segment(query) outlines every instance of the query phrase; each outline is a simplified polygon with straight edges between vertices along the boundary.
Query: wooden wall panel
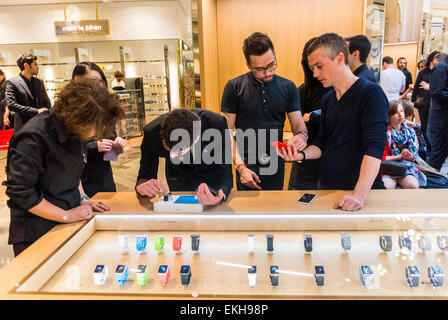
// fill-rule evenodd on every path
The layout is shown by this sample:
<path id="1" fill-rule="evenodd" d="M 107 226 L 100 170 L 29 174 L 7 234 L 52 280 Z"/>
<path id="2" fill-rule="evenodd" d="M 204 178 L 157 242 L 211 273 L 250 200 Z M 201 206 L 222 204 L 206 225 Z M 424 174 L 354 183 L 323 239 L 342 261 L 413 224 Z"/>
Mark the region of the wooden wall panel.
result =
<path id="1" fill-rule="evenodd" d="M 383 57 L 387 56 L 391 56 L 393 58 L 395 67 L 397 66 L 397 60 L 401 57 L 405 57 L 407 61 L 407 69 L 411 72 L 413 81 L 414 83 L 416 79 L 417 69 L 418 47 L 418 42 L 414 42 L 412 43 L 408 43 L 386 44 L 383 47 Z"/>

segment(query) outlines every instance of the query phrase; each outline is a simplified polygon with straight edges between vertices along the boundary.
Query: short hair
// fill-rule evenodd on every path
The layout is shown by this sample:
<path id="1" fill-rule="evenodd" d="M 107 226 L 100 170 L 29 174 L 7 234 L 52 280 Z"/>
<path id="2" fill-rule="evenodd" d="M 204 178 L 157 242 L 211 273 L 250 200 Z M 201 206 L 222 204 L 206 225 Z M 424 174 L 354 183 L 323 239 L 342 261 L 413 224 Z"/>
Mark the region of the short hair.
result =
<path id="1" fill-rule="evenodd" d="M 405 99 L 402 99 L 401 102 L 402 105 L 404 110 L 405 116 L 407 118 L 411 116 L 413 117 L 415 114 L 414 106 L 413 106 L 412 102 L 409 101 Z"/>
<path id="2" fill-rule="evenodd" d="M 345 38 L 346 41 L 349 42 L 348 47 L 349 53 L 351 54 L 358 49 L 359 53 L 360 60 L 362 63 L 366 63 L 368 57 L 371 49 L 371 43 L 369 39 L 364 35 L 360 34 L 361 35 L 357 35 L 350 37 Z"/>
<path id="3" fill-rule="evenodd" d="M 397 59 L 397 65 L 399 61 L 403 59 L 408 60 L 404 57 L 401 57 Z"/>
<path id="4" fill-rule="evenodd" d="M 418 60 L 417 67 L 421 64 L 423 64 L 425 67 L 427 64 L 427 60 L 425 59 L 423 59 L 419 61 Z"/>
<path id="5" fill-rule="evenodd" d="M 125 73 L 119 70 L 117 70 L 114 72 L 114 76 L 115 78 L 119 77 L 123 78 L 125 77 Z"/>
<path id="6" fill-rule="evenodd" d="M 260 32 L 255 32 L 245 39 L 243 45 L 243 52 L 247 62 L 250 66 L 250 55 L 254 55 L 259 56 L 263 55 L 271 49 L 275 57 L 275 52 L 273 44 L 271 40 L 267 35 Z"/>
<path id="7" fill-rule="evenodd" d="M 385 63 L 389 64 L 393 64 L 393 58 L 389 56 L 384 56 L 386 57 L 383 57 L 382 61 L 383 65 Z"/>
<path id="8" fill-rule="evenodd" d="M 176 129 L 183 129 L 187 131 L 189 135 L 190 139 L 189 145 L 192 145 L 194 141 L 197 137 L 193 137 L 193 121 L 201 121 L 198 115 L 192 111 L 187 109 L 175 109 L 167 114 L 163 120 L 161 126 L 161 130 L 160 134 L 163 141 L 167 147 L 171 150 L 180 140 L 171 140 L 171 133 Z"/>
<path id="9" fill-rule="evenodd" d="M 87 74 L 87 69 L 93 70 L 98 72 L 100 74 L 101 78 L 107 88 L 108 84 L 107 79 L 103 71 L 99 66 L 92 62 L 88 61 L 84 61 L 79 63 L 75 66 L 75 67 L 72 73 L 72 80 L 76 77 L 81 77 Z"/>
<path id="10" fill-rule="evenodd" d="M 118 120 L 124 117 L 124 113 L 118 95 L 109 91 L 100 81 L 88 78 L 82 78 L 76 81 L 72 80 L 56 95 L 54 106 L 51 111 L 55 116 L 61 120 L 68 131 L 71 135 L 79 139 L 84 135 L 86 131 L 94 128 L 96 133 L 95 139 L 101 139 L 107 137 L 115 136 L 115 127 Z"/>
<path id="11" fill-rule="evenodd" d="M 327 48 L 329 53 L 329 59 L 330 57 L 333 61 L 339 53 L 344 53 L 344 61 L 347 66 L 348 64 L 348 47 L 346 42 L 344 38 L 335 33 L 325 33 L 317 38 L 310 46 L 307 51 L 307 55 L 309 56 L 316 50 L 322 47 Z"/>
<path id="12" fill-rule="evenodd" d="M 26 63 L 29 65 L 31 65 L 33 61 L 36 61 L 37 59 L 38 58 L 34 55 L 30 53 L 24 53 L 19 56 L 17 60 L 17 64 L 21 71 L 23 71 L 25 68 L 24 64 Z"/>

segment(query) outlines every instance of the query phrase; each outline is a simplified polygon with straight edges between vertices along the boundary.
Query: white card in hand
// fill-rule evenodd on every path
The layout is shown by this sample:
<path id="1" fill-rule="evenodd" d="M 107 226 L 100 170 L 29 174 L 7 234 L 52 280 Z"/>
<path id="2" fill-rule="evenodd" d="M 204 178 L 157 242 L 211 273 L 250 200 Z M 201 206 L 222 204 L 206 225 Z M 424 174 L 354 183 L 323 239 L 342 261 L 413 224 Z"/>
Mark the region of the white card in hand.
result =
<path id="1" fill-rule="evenodd" d="M 104 152 L 103 160 L 106 161 L 119 161 L 119 159 L 118 155 L 114 149 L 111 149 L 111 151 L 108 151 Z"/>

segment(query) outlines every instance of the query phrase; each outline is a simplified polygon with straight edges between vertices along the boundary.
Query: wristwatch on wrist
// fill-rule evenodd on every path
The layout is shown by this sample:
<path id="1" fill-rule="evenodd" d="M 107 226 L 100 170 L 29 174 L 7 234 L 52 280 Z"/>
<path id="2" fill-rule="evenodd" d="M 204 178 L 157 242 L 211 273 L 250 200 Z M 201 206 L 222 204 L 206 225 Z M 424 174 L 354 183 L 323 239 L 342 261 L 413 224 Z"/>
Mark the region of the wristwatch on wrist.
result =
<path id="1" fill-rule="evenodd" d="M 305 251 L 309 253 L 310 252 L 311 252 L 313 248 L 312 247 L 312 235 L 304 235 L 304 243 Z"/>
<path id="2" fill-rule="evenodd" d="M 267 249 L 268 253 L 272 253 L 274 250 L 273 242 L 274 236 L 273 234 L 266 234 L 267 244 Z"/>
<path id="3" fill-rule="evenodd" d="M 320 287 L 324 286 L 324 282 L 325 272 L 324 266 L 315 266 L 315 271 L 314 273 L 316 285 L 318 287 Z"/>
<path id="4" fill-rule="evenodd" d="M 89 200 L 90 199 L 86 194 L 82 194 L 80 195 L 80 199 L 81 201 L 85 200 Z"/>
<path id="5" fill-rule="evenodd" d="M 430 282 L 433 287 L 439 287 L 443 286 L 444 277 L 444 273 L 441 267 L 440 266 L 432 265 L 429 267 L 428 268 L 428 275 Z"/>
<path id="6" fill-rule="evenodd" d="M 300 151 L 297 153 L 302 154 L 303 158 L 302 160 L 297 160 L 298 163 L 301 163 L 306 160 L 306 155 L 304 151 L 302 151 L 304 150 Z"/>
<path id="7" fill-rule="evenodd" d="M 297 134 L 302 134 L 307 140 L 308 138 L 309 137 L 307 132 L 303 131 L 301 131 Z"/>
<path id="8" fill-rule="evenodd" d="M 406 283 L 407 283 L 409 287 L 418 287 L 419 283 L 420 275 L 420 273 L 417 267 L 418 266 L 407 266 L 405 270 Z"/>
<path id="9" fill-rule="evenodd" d="M 250 266 L 250 268 L 248 268 L 248 279 L 249 287 L 254 287 L 256 286 L 257 268 L 256 266 Z"/>
<path id="10" fill-rule="evenodd" d="M 341 245 L 342 247 L 345 251 L 346 252 L 351 249 L 351 235 L 349 234 L 341 234 Z"/>
<path id="11" fill-rule="evenodd" d="M 192 274 L 190 265 L 182 265 L 180 270 L 181 280 L 182 284 L 186 287 L 189 285 Z"/>
<path id="12" fill-rule="evenodd" d="M 94 270 L 93 275 L 94 283 L 97 285 L 103 285 L 107 279 L 108 275 L 108 269 L 107 265 L 97 265 Z"/>
<path id="13" fill-rule="evenodd" d="M 276 287 L 278 286 L 279 278 L 279 267 L 277 266 L 270 266 L 270 275 L 271 285 L 272 287 Z"/>
<path id="14" fill-rule="evenodd" d="M 385 252 L 390 252 L 392 249 L 392 236 L 389 234 L 381 234 L 379 238 L 379 242 L 381 249 Z"/>
<path id="15" fill-rule="evenodd" d="M 148 265 L 139 265 L 138 267 L 138 271 L 136 274 L 137 283 L 142 287 L 146 285 L 148 280 L 149 272 L 147 266 Z"/>

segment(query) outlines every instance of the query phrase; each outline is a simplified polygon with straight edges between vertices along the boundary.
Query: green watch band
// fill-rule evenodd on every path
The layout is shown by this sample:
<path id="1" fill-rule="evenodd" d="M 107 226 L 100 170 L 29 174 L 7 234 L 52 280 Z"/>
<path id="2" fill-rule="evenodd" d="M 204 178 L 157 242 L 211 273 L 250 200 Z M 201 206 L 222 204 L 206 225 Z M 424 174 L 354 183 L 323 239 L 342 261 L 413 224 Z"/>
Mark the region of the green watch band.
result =
<path id="1" fill-rule="evenodd" d="M 164 248 L 165 239 L 164 235 L 156 235 L 155 238 L 155 250 L 158 251 L 162 251 Z"/>
<path id="2" fill-rule="evenodd" d="M 147 283 L 149 275 L 148 269 L 145 265 L 144 268 L 145 272 L 141 272 L 141 271 L 136 273 L 136 277 L 138 285 L 143 286 L 145 286 Z"/>

